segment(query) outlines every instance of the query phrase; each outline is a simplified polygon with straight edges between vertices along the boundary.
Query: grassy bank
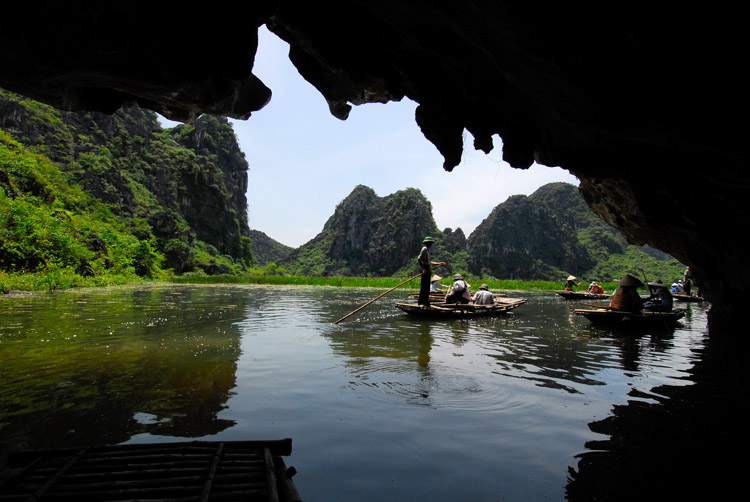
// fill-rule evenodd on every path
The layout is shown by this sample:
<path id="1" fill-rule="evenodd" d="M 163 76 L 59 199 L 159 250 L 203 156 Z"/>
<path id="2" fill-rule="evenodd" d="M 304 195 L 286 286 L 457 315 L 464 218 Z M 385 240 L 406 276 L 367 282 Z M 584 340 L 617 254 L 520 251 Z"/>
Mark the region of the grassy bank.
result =
<path id="1" fill-rule="evenodd" d="M 221 275 L 187 274 L 180 276 L 165 274 L 152 280 L 142 278 L 135 274 L 106 274 L 89 277 L 84 277 L 76 273 L 71 267 L 46 267 L 43 271 L 31 273 L 8 273 L 0 270 L 0 294 L 15 290 L 20 291 L 48 292 L 85 287 L 99 287 L 131 284 L 164 282 L 182 284 L 240 284 L 310 286 L 367 288 L 387 290 L 405 282 L 409 277 L 318 277 L 279 275 Z M 467 277 L 467 281 L 475 291 L 481 284 L 486 283 L 490 290 L 552 291 L 562 289 L 562 282 L 546 281 L 493 280 Z M 415 291 L 419 289 L 419 278 L 400 285 L 399 289 Z M 616 287 L 616 283 L 602 284 L 606 292 L 611 292 Z M 585 289 L 584 282 L 577 290 Z M 442 284 L 450 284 L 449 280 L 443 280 Z"/>
<path id="2" fill-rule="evenodd" d="M 233 276 L 227 275 L 212 276 L 187 274 L 180 277 L 172 278 L 171 282 L 186 284 L 247 284 L 328 286 L 333 287 L 362 287 L 387 289 L 397 286 L 409 278 L 407 277 L 400 278 L 392 277 L 369 278 L 359 277 L 318 277 L 266 275 Z M 563 288 L 563 281 L 531 281 L 509 280 L 495 280 L 466 277 L 467 281 L 475 291 L 481 284 L 486 283 L 490 290 L 538 290 L 555 291 Z M 419 289 L 419 279 L 417 278 L 401 286 L 400 289 Z M 606 292 L 611 292 L 618 285 L 615 283 L 603 283 Z M 449 280 L 442 280 L 442 284 L 450 284 Z M 578 290 L 586 289 L 583 283 Z"/>
<path id="3" fill-rule="evenodd" d="M 9 273 L 0 270 L 0 294 L 16 291 L 47 292 L 79 288 L 115 286 L 148 282 L 135 274 L 103 274 L 87 277 L 77 274 L 71 267 L 47 267 L 42 271 L 30 273 L 18 272 Z"/>

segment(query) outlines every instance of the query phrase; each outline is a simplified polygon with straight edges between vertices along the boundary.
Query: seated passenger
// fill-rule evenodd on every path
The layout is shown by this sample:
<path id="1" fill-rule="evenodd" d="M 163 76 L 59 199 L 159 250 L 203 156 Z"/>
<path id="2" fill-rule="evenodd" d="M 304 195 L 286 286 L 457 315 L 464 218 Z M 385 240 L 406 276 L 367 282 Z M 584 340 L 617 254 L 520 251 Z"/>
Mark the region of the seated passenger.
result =
<path id="1" fill-rule="evenodd" d="M 471 296 L 470 287 L 464 280 L 461 274 L 455 274 L 454 278 L 454 282 L 452 286 L 451 291 L 447 294 L 445 299 L 446 303 L 469 303 Z"/>
<path id="2" fill-rule="evenodd" d="M 432 280 L 430 287 L 430 293 L 438 293 L 442 292 L 441 287 L 445 288 L 449 288 L 451 286 L 441 284 L 439 281 L 443 278 L 437 274 L 432 277 L 431 282 Z"/>
<path id="3" fill-rule="evenodd" d="M 603 290 L 602 286 L 598 285 L 598 283 L 594 281 L 593 280 L 590 284 L 589 288 L 588 293 L 593 294 L 603 294 L 604 290 Z"/>
<path id="4" fill-rule="evenodd" d="M 682 284 L 682 280 L 677 279 L 671 286 L 671 288 L 670 292 L 674 294 L 684 294 L 685 292 Z"/>
<path id="5" fill-rule="evenodd" d="M 659 279 L 656 280 L 647 284 L 652 291 L 651 296 L 646 301 L 643 306 L 643 310 L 647 312 L 670 312 L 673 307 L 673 300 L 672 295 L 666 285 Z"/>
<path id="6" fill-rule="evenodd" d="M 638 279 L 626 273 L 624 279 L 614 281 L 619 284 L 612 298 L 610 304 L 610 308 L 617 311 L 634 312 L 642 312 L 643 308 L 643 300 L 637 292 L 637 288 L 643 286 L 643 283 Z"/>
<path id="7" fill-rule="evenodd" d="M 494 298 L 493 293 L 489 292 L 487 284 L 482 284 L 479 289 L 475 294 L 473 298 L 474 303 L 478 305 L 494 305 Z"/>

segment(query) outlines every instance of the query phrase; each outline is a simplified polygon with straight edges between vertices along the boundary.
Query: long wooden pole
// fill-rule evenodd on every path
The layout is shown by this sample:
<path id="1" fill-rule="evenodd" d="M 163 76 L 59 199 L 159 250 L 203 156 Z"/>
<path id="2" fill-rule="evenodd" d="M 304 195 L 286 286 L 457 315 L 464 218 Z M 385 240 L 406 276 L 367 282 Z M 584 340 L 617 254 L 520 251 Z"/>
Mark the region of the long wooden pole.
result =
<path id="1" fill-rule="evenodd" d="M 583 303 L 584 306 L 600 309 L 613 310 L 612 307 L 606 306 L 598 305 Z"/>
<path id="2" fill-rule="evenodd" d="M 343 317 L 333 323 L 333 324 L 337 324 L 360 310 L 361 310 L 367 306 L 388 293 L 405 284 L 423 275 L 425 273 L 423 272 L 419 274 L 404 281 L 390 289 L 381 294 Z"/>

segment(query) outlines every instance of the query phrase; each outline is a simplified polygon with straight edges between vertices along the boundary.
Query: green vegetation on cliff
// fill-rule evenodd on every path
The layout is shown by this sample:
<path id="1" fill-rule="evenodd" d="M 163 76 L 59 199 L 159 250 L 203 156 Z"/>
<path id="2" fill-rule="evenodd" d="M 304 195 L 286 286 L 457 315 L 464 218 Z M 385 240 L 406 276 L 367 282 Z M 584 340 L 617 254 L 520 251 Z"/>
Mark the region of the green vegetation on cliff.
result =
<path id="1" fill-rule="evenodd" d="M 340 203 L 318 236 L 294 250 L 249 227 L 247 220 L 247 164 L 227 119 L 205 116 L 191 124 L 163 130 L 154 113 L 134 107 L 109 114 L 63 112 L 0 89 L 0 291 L 12 289 L 53 289 L 74 286 L 109 284 L 186 274 L 190 277 L 225 274 L 246 275 L 250 274 L 327 277 L 410 277 L 419 271 L 415 260 L 426 234 L 436 239 L 431 251 L 433 258 L 449 264 L 435 271 L 445 277 L 461 272 L 476 281 L 563 281 L 569 273 L 586 280 L 609 282 L 627 273 L 670 281 L 682 274 L 684 267 L 672 258 L 651 248 L 628 245 L 622 235 L 591 212 L 573 184 L 555 183 L 543 186 L 530 196 L 517 195 L 498 205 L 468 238 L 460 228 L 437 230 L 430 203 L 418 189 L 409 188 L 380 198 L 371 188 L 359 185 Z M 251 270 L 253 252 L 259 257 Z"/>
<path id="2" fill-rule="evenodd" d="M 68 176 L 44 156 L 29 152 L 6 133 L 0 131 L 0 290 L 17 289 L 43 289 L 105 283 L 119 283 L 137 279 L 138 275 L 152 277 L 158 271 L 163 258 L 148 241 L 140 241 L 123 222 L 114 216 L 110 208 L 76 185 L 68 183 Z"/>
<path id="3" fill-rule="evenodd" d="M 203 117 L 193 124 L 162 130 L 154 113 L 134 107 L 108 115 L 92 113 L 66 113 L 5 91 L 0 91 L 0 289 L 23 288 L 60 287 L 129 281 L 140 278 L 162 277 L 166 273 L 232 273 L 246 269 L 251 263 L 249 229 L 247 223 L 247 165 L 230 124 L 223 118 Z"/>
<path id="4" fill-rule="evenodd" d="M 416 262 L 406 257 L 418 254 L 424 236 L 438 233 L 432 214 L 432 206 L 419 190 L 412 188 L 400 191 L 386 197 L 378 197 L 371 188 L 359 184 L 337 207 L 318 236 L 293 251 L 281 263 L 291 274 L 321 276 L 358 276 L 369 277 L 401 275 L 411 271 Z"/>
<path id="5" fill-rule="evenodd" d="M 685 267 L 669 255 L 648 247 L 629 245 L 621 234 L 594 214 L 588 207 L 575 186 L 565 183 L 549 183 L 529 196 L 516 195 L 494 208 L 490 215 L 469 236 L 470 272 L 479 276 L 487 276 L 507 279 L 548 280 L 557 277 L 563 279 L 571 274 L 587 280 L 610 281 L 620 278 L 627 273 L 670 281 L 682 276 Z"/>

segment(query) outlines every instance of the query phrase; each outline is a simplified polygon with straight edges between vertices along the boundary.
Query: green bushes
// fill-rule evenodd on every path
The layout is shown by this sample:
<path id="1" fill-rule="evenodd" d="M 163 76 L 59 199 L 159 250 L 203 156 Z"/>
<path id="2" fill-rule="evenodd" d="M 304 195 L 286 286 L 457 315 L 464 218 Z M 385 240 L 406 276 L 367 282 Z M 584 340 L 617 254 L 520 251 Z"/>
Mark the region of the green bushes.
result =
<path id="1" fill-rule="evenodd" d="M 234 240 L 227 243 L 229 250 L 218 250 L 196 238 L 196 233 L 174 202 L 186 198 L 179 176 L 174 177 L 174 165 L 189 168 L 203 176 L 201 183 L 216 183 L 224 175 L 206 167 L 195 153 L 175 143 L 168 132 L 155 131 L 149 140 L 122 130 L 108 137 L 98 126 L 96 116 L 67 114 L 61 122 L 62 113 L 19 97 L 17 101 L 29 112 L 24 121 L 31 131 L 18 136 L 30 143 L 25 146 L 4 131 L 0 131 L 0 254 L 1 290 L 24 289 L 53 291 L 60 288 L 104 284 L 119 284 L 143 278 L 158 279 L 172 276 L 171 270 L 194 270 L 203 273 L 241 273 L 252 261 L 249 238 L 243 235 L 244 220 L 236 214 L 232 216 Z M 13 95 L 0 91 L 0 99 L 15 100 Z M 140 124 L 148 131 L 150 122 L 145 118 Z M 137 110 L 125 119 L 137 117 Z M 164 205 L 165 197 L 172 205 Z M 54 136 L 53 146 L 47 143 Z"/>
<path id="2" fill-rule="evenodd" d="M 244 196 L 247 166 L 227 119 L 205 116 L 191 125 L 162 130 L 154 113 L 134 106 L 109 115 L 64 112 L 0 89 L 0 109 L 13 112 L 1 118 L 8 131 L 0 131 L 0 205 L 0 266 L 7 284 L 11 278 L 34 289 L 42 288 L 28 274 L 49 274 L 51 290 L 74 279 L 62 279 L 70 272 L 90 281 L 108 276 L 157 278 L 192 270 L 210 274 L 243 272 L 252 262 L 246 203 Z"/>
<path id="3" fill-rule="evenodd" d="M 137 280 L 139 276 L 152 278 L 160 275 L 164 257 L 155 250 L 151 240 L 140 240 L 129 231 L 124 223 L 113 217 L 106 205 L 91 197 L 77 186 L 68 182 L 66 175 L 45 157 L 27 151 L 5 133 L 0 132 L 0 270 L 2 274 L 2 290 L 18 289 L 49 290 L 86 285 L 114 284 Z"/>
<path id="4" fill-rule="evenodd" d="M 132 251 L 133 265 L 136 274 L 143 277 L 152 278 L 157 275 L 161 265 L 165 257 L 154 248 L 152 241 L 148 240 L 142 240 L 133 246 Z"/>

